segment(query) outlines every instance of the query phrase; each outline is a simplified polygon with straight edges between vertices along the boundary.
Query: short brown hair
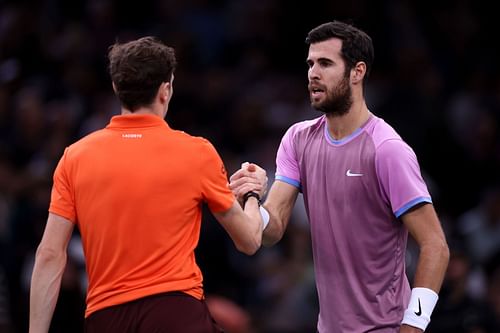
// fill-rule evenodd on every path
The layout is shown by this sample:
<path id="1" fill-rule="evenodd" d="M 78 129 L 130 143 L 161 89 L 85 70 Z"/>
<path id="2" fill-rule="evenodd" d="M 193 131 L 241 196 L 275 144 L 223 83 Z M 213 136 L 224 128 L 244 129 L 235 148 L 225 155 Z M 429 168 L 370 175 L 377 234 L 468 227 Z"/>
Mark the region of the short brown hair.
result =
<path id="1" fill-rule="evenodd" d="M 350 24 L 339 21 L 332 21 L 320 25 L 316 27 L 309 32 L 305 41 L 308 45 L 328 40 L 332 38 L 337 38 L 342 40 L 342 44 L 341 55 L 346 63 L 346 71 L 352 70 L 358 61 L 363 61 L 366 65 L 366 77 L 368 77 L 370 73 L 374 59 L 374 49 L 371 37 L 366 33 Z"/>
<path id="2" fill-rule="evenodd" d="M 117 42 L 109 48 L 108 56 L 109 62 L 109 71 L 111 79 L 115 86 L 116 93 L 121 102 L 124 107 L 133 112 L 140 107 L 151 105 L 160 85 L 165 82 L 169 82 L 176 67 L 176 61 L 174 49 L 166 45 L 158 39 L 154 37 L 149 36 L 122 44 Z"/>

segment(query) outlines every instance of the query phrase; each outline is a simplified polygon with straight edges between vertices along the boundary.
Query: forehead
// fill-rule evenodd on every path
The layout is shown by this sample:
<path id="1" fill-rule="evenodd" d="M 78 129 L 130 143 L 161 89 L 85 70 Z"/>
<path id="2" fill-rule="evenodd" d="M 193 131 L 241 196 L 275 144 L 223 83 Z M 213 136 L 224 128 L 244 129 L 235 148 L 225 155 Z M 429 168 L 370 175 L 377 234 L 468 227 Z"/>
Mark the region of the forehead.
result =
<path id="1" fill-rule="evenodd" d="M 309 46 L 308 56 L 307 60 L 313 60 L 321 58 L 325 58 L 335 60 L 341 60 L 341 53 L 342 41 L 337 38 L 332 38 L 321 42 L 314 43 Z"/>

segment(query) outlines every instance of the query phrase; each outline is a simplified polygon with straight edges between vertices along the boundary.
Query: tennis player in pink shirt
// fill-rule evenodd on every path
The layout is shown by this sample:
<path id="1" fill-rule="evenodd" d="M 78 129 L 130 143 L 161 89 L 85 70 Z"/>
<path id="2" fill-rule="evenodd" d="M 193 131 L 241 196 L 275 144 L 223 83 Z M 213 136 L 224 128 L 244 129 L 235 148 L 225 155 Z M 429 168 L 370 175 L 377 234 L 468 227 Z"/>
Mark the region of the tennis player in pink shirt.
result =
<path id="1" fill-rule="evenodd" d="M 316 282 L 320 307 L 317 329 L 319 333 L 388 332 L 425 332 L 436 303 L 449 259 L 449 250 L 429 192 L 421 174 L 416 155 L 389 124 L 369 111 L 364 98 L 363 88 L 373 62 L 373 47 L 371 39 L 367 34 L 351 25 L 336 21 L 320 25 L 309 33 L 306 40 L 309 50 L 307 59 L 310 100 L 313 108 L 324 113 L 320 117 L 292 125 L 284 135 L 277 153 L 275 180 L 263 205 L 271 217 L 264 233 L 264 245 L 272 245 L 282 238 L 299 192 L 303 193 L 306 210 L 310 221 Z M 267 180 L 264 170 L 252 164 L 252 170 L 246 164 L 231 177 L 231 188 L 239 198 L 248 197 L 256 184 L 263 185 Z M 405 273 L 405 254 L 409 231 L 421 249 L 412 288 Z"/>

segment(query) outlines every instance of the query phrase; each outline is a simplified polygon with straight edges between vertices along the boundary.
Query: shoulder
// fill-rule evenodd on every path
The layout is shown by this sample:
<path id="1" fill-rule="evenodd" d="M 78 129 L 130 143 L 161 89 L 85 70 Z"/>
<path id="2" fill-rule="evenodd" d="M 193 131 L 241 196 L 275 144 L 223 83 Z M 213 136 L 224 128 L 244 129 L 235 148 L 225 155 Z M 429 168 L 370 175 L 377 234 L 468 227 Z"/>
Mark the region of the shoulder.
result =
<path id="1" fill-rule="evenodd" d="M 196 147 L 200 149 L 208 149 L 210 150 L 215 149 L 211 141 L 205 137 L 201 136 L 192 135 L 186 132 L 179 130 L 174 130 L 173 133 L 176 138 L 179 142 L 189 146 Z"/>
<path id="2" fill-rule="evenodd" d="M 314 119 L 298 122 L 290 126 L 286 132 L 284 137 L 288 137 L 290 139 L 294 139 L 300 137 L 307 137 L 311 133 L 316 131 L 321 128 L 325 121 L 325 116 L 321 116 Z"/>
<path id="3" fill-rule="evenodd" d="M 391 125 L 390 125 L 381 118 L 374 116 L 374 118 L 366 128 L 365 130 L 370 136 L 373 142 L 376 149 L 378 150 L 387 145 L 390 146 L 396 145 L 405 144 L 401 137 Z"/>
<path id="4" fill-rule="evenodd" d="M 365 130 L 370 136 L 375 148 L 376 156 L 377 160 L 394 159 L 400 159 L 406 156 L 410 156 L 413 158 L 415 154 L 413 150 L 402 138 L 393 127 L 386 122 L 381 118 L 374 116 L 373 120 Z"/>
<path id="5" fill-rule="evenodd" d="M 65 154 L 73 156 L 77 155 L 90 149 L 96 144 L 100 144 L 101 140 L 105 135 L 106 129 L 100 129 L 84 136 L 73 143 L 66 148 Z"/>
<path id="6" fill-rule="evenodd" d="M 180 154 L 189 155 L 193 158 L 203 161 L 209 159 L 213 159 L 214 157 L 219 155 L 213 143 L 208 139 L 202 136 L 198 136 L 189 134 L 183 131 L 175 130 L 173 134 L 175 138 L 177 149 Z"/>

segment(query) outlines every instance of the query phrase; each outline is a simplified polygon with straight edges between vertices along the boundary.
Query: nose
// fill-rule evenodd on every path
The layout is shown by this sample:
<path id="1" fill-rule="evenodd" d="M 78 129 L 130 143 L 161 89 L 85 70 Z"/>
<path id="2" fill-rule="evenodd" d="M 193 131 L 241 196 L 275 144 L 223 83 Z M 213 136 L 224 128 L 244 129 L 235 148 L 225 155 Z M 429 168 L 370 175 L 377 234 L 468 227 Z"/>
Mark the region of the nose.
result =
<path id="1" fill-rule="evenodd" d="M 308 78 L 311 82 L 313 80 L 317 80 L 320 78 L 318 69 L 316 64 L 313 64 L 309 67 L 308 72 Z"/>

